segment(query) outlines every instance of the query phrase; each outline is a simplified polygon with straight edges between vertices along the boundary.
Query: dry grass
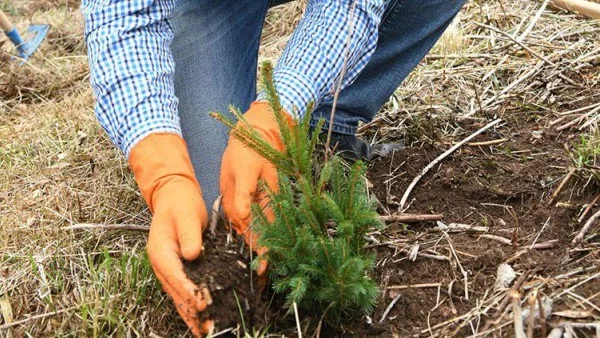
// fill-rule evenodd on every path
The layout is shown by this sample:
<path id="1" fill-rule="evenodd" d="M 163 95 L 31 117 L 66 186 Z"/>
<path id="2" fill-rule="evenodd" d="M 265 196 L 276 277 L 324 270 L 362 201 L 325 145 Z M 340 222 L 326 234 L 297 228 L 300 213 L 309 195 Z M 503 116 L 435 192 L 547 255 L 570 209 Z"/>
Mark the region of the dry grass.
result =
<path id="1" fill-rule="evenodd" d="M 174 310 L 154 279 L 145 254 L 145 234 L 136 232 L 96 230 L 63 231 L 62 227 L 78 223 L 109 223 L 148 224 L 149 216 L 121 154 L 114 148 L 94 119 L 92 94 L 88 82 L 88 71 L 82 35 L 82 22 L 77 8 L 79 0 L 8 1 L 0 0 L 0 8 L 11 14 L 20 29 L 30 21 L 51 23 L 51 33 L 31 63 L 23 67 L 6 61 L 6 55 L 13 50 L 6 44 L 0 47 L 0 255 L 0 327 L 21 320 L 25 322 L 0 331 L 0 336 L 110 336 L 144 336 L 154 333 L 184 334 L 185 328 L 175 318 Z M 598 64 L 600 52 L 599 25 L 568 13 L 546 10 L 528 30 L 542 2 L 528 0 L 519 2 L 471 2 L 429 57 L 412 74 L 365 133 L 374 142 L 392 140 L 413 132 L 414 139 L 452 140 L 462 133 L 458 119 L 486 119 L 503 114 L 508 102 L 521 104 L 524 113 L 529 109 L 544 109 L 567 122 L 590 111 L 586 110 L 564 115 L 558 113 L 573 109 L 581 100 L 600 101 Z M 299 16 L 304 2 L 296 2 L 273 10 L 268 17 L 260 58 L 275 60 Z M 586 277 L 599 278 L 596 270 L 576 272 L 552 281 L 536 277 L 527 280 L 529 293 L 551 283 L 559 283 L 563 288 L 585 282 Z M 481 307 L 497 305 L 498 293 L 482 300 Z M 574 306 L 585 307 L 586 303 L 569 295 Z M 592 123 L 581 130 L 592 134 L 598 123 Z M 596 114 L 582 119 L 575 127 L 581 126 Z M 576 265 L 568 265 L 569 271 L 578 271 Z M 530 51 L 511 40 L 520 40 Z M 553 296 L 564 297 L 560 288 Z M 470 316 L 479 316 L 476 308 Z M 511 39 L 497 31 L 507 32 Z"/>

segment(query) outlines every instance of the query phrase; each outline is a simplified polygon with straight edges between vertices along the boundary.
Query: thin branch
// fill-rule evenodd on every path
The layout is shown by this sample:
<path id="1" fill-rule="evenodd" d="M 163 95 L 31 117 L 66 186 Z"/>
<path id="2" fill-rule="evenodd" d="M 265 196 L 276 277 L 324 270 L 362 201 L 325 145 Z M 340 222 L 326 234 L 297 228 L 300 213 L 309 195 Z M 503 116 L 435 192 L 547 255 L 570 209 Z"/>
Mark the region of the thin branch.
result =
<path id="1" fill-rule="evenodd" d="M 398 214 L 385 215 L 380 216 L 380 220 L 384 222 L 402 222 L 407 223 L 412 222 L 435 221 L 439 221 L 443 219 L 443 214 L 415 214 L 402 213 Z"/>
<path id="2" fill-rule="evenodd" d="M 401 294 L 399 293 L 390 303 L 387 307 L 382 315 L 382 316 L 379 321 L 379 323 L 382 323 L 385 319 L 393 307 L 400 298 Z"/>
<path id="3" fill-rule="evenodd" d="M 302 338 L 301 324 L 300 323 L 298 311 L 296 302 L 294 300 L 293 305 L 294 312 L 295 314 L 295 318 L 297 326 L 298 334 L 298 338 Z"/>
<path id="4" fill-rule="evenodd" d="M 119 224 L 104 224 L 84 223 L 81 223 L 61 228 L 63 230 L 93 229 L 112 230 L 122 230 L 143 231 L 149 231 L 151 227 L 141 225 Z"/>
<path id="5" fill-rule="evenodd" d="M 594 222 L 596 221 L 599 216 L 600 218 L 600 211 L 598 211 L 588 219 L 588 220 L 580 231 L 571 242 L 574 244 L 582 240 L 585 235 Z"/>
<path id="6" fill-rule="evenodd" d="M 514 320 L 515 338 L 525 338 L 524 323 L 523 324 L 522 313 L 520 303 L 520 296 L 518 291 L 512 291 L 509 296 L 512 300 Z"/>
<path id="7" fill-rule="evenodd" d="M 405 192 L 400 202 L 399 210 L 403 210 L 409 196 L 413 189 L 422 177 L 431 169 L 435 166 L 446 157 L 451 154 L 463 145 L 471 140 L 480 134 L 501 122 L 503 119 L 496 119 L 467 137 L 455 145 L 439 156 L 423 169 L 419 175 L 415 177 Z"/>
<path id="8" fill-rule="evenodd" d="M 436 288 L 442 286 L 442 284 L 440 283 L 425 283 L 423 284 L 403 285 L 395 285 L 389 286 L 385 289 L 390 290 L 400 290 L 404 289 L 425 288 Z"/>
<path id="9" fill-rule="evenodd" d="M 546 221 L 542 227 L 540 231 L 537 235 L 529 248 L 529 249 L 533 249 L 535 245 L 541 234 L 549 223 L 551 219 L 551 217 L 548 217 Z"/>
<path id="10" fill-rule="evenodd" d="M 577 170 L 575 168 L 571 168 L 569 172 L 567 174 L 563 179 L 557 188 L 552 194 L 550 198 L 547 203 L 547 206 L 550 206 L 554 201 L 565 186 Z"/>
<path id="11" fill-rule="evenodd" d="M 9 323 L 1 325 L 0 326 L 0 330 L 4 330 L 9 328 L 27 323 L 31 321 L 48 317 L 72 310 L 77 308 L 79 306 L 73 306 L 71 307 L 70 307 L 55 311 L 32 316 L 27 318 Z"/>
<path id="12" fill-rule="evenodd" d="M 492 140 L 488 141 L 476 142 L 471 142 L 466 145 L 470 146 L 484 146 L 500 144 L 505 142 L 509 140 L 506 138 L 502 138 L 500 139 Z"/>
<path id="13" fill-rule="evenodd" d="M 598 194 L 586 208 L 578 219 L 578 222 L 582 222 L 585 217 L 591 210 L 596 203 L 600 198 L 600 194 Z"/>

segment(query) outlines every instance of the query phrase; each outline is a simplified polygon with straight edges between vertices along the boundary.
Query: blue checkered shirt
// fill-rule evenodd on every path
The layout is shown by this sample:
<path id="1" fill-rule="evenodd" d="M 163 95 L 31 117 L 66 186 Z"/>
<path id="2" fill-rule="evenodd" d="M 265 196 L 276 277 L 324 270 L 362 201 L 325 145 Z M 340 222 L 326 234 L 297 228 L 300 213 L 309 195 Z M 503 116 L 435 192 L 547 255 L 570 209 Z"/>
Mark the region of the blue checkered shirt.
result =
<path id="1" fill-rule="evenodd" d="M 174 7 L 174 0 L 82 0 L 82 10 L 85 20 L 85 34 L 91 73 L 91 82 L 97 101 L 95 108 L 97 118 L 115 144 L 128 156 L 132 147 L 150 133 L 159 132 L 181 133 L 173 82 L 174 62 L 169 46 L 173 38 L 173 33 L 167 18 Z M 310 0 L 303 16 L 275 68 L 274 80 L 284 108 L 290 112 L 294 111 L 303 112 L 309 102 L 318 103 L 331 96 L 337 86 L 347 54 L 346 72 L 342 80 L 342 88 L 352 83 L 367 63 L 374 51 L 377 43 L 379 24 L 388 0 Z"/>

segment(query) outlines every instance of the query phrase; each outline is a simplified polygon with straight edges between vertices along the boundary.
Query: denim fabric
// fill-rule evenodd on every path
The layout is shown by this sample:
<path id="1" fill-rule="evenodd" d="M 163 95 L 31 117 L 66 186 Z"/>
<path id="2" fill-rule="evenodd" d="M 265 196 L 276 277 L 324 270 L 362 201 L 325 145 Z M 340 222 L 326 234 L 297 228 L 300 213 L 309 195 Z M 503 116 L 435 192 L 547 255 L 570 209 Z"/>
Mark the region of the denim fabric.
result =
<path id="1" fill-rule="evenodd" d="M 175 36 L 171 46 L 175 62 L 175 93 L 179 100 L 179 113 L 182 130 L 208 209 L 219 194 L 219 177 L 221 157 L 228 140 L 227 129 L 207 114 L 212 111 L 226 112 L 230 104 L 245 112 L 256 96 L 256 73 L 258 48 L 263 24 L 268 8 L 288 1 L 280 0 L 178 0 L 170 20 Z M 343 134 L 354 135 L 359 121 L 366 122 L 370 121 L 408 74 L 431 48 L 462 6 L 465 0 L 391 0 L 379 29 L 379 40 L 375 52 L 366 67 L 354 82 L 340 93 L 333 131 Z M 331 102 L 325 100 L 313 113 L 314 120 L 320 117 L 328 118 L 331 108 Z"/>
<path id="2" fill-rule="evenodd" d="M 379 31 L 379 39 L 376 50 L 368 64 L 355 81 L 341 92 L 338 99 L 333 129 L 334 132 L 351 135 L 356 133 L 358 122 L 370 122 L 377 112 L 390 97 L 401 83 L 416 66 L 433 46 L 463 5 L 466 0 L 425 0 L 421 1 L 407 0 L 392 0 L 385 13 Z M 312 116 L 313 126 L 321 117 L 329 121 L 333 99 L 329 99 L 316 108 Z M 323 127 L 329 127 L 327 122 Z"/>
<path id="3" fill-rule="evenodd" d="M 227 128 L 208 115 L 213 111 L 228 113 L 229 104 L 245 112 L 256 96 L 256 76 L 259 41 L 265 16 L 269 6 L 269 0 L 181 0 L 176 3 L 173 15 L 170 20 L 175 36 L 171 46 L 175 63 L 175 94 L 179 100 L 178 107 L 182 131 L 208 210 L 212 209 L 212 204 L 219 194 L 219 178 L 221 159 L 228 140 Z"/>

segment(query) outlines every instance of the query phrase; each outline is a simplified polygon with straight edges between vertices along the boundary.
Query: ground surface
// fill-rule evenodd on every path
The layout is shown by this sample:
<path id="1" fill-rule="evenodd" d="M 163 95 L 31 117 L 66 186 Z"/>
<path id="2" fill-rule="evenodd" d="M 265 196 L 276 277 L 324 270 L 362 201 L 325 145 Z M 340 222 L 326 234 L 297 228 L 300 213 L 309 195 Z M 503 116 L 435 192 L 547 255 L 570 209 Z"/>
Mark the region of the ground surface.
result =
<path id="1" fill-rule="evenodd" d="M 556 327 L 568 330 L 592 326 L 600 320 L 600 234 L 595 222 L 577 245 L 570 242 L 590 218 L 600 210 L 597 200 L 600 146 L 597 125 L 600 102 L 600 24 L 572 14 L 542 7 L 542 2 L 530 0 L 515 2 L 470 2 L 448 33 L 392 97 L 373 122 L 361 128 L 363 138 L 374 144 L 404 140 L 407 148 L 371 163 L 368 179 L 382 215 L 398 213 L 399 201 L 413 178 L 439 154 L 497 117 L 504 121 L 476 138 L 472 142 L 501 141 L 490 145 L 464 145 L 424 175 L 409 196 L 407 213 L 442 213 L 444 224 L 459 223 L 488 228 L 486 232 L 437 232 L 433 221 L 405 224 L 391 222 L 384 231 L 370 234 L 370 247 L 379 255 L 374 277 L 380 282 L 382 293 L 376 309 L 370 316 L 351 319 L 340 328 L 321 327 L 321 335 L 438 336 L 514 336 L 514 313 L 529 308 L 529 299 L 552 300 L 551 315 L 545 322 L 535 317 L 535 337 Z M 11 16 L 22 31 L 29 22 L 52 24 L 51 32 L 37 55 L 23 68 L 8 60 L 13 48 L 0 41 L 0 336 L 186 336 L 186 329 L 156 281 L 144 253 L 146 231 L 103 229 L 106 225 L 149 225 L 149 214 L 122 157 L 110 143 L 95 120 L 78 0 L 53 0 L 8 2 L 0 0 L 0 8 Z M 260 58 L 276 60 L 300 14 L 302 3 L 293 3 L 269 12 Z M 255 307 L 264 320 L 245 314 L 246 331 L 258 330 L 295 336 L 295 320 L 279 309 L 280 302 L 267 291 L 259 296 L 268 308 Z M 233 247 L 225 271 L 242 271 L 232 283 L 248 298 L 249 274 L 237 261 L 248 264 Z M 517 274 L 513 290 L 493 289 L 499 264 L 508 262 Z M 221 324 L 231 335 L 245 330 L 230 297 Z M 319 319 L 300 310 L 299 316 L 305 336 L 314 334 Z M 570 171 L 574 173 L 550 204 L 550 197 Z M 64 229 L 88 224 L 92 229 Z M 544 248 L 530 249 L 533 243 Z"/>

